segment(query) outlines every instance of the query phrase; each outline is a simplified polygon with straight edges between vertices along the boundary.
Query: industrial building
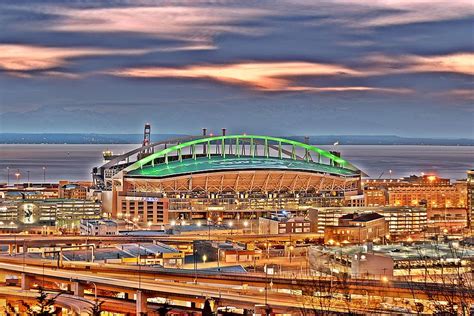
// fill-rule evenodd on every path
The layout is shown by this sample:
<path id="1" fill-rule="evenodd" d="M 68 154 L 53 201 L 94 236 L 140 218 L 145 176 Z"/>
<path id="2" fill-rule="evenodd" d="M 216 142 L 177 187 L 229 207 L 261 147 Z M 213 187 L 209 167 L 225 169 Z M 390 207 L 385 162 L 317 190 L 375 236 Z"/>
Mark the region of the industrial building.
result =
<path id="1" fill-rule="evenodd" d="M 94 178 L 97 187 L 102 188 L 102 198 L 105 210 L 109 212 L 113 218 L 126 218 L 137 223 L 145 224 L 167 224 L 174 220 L 209 220 L 254 219 L 279 209 L 285 209 L 297 215 L 304 213 L 309 209 L 320 206 L 343 206 L 348 196 L 360 194 L 360 184 L 362 172 L 335 152 L 329 152 L 304 143 L 276 137 L 249 135 L 226 135 L 224 130 L 222 136 L 207 136 L 205 132 L 201 136 L 155 143 L 148 142 L 144 146 L 108 161 L 104 166 L 94 169 Z"/>

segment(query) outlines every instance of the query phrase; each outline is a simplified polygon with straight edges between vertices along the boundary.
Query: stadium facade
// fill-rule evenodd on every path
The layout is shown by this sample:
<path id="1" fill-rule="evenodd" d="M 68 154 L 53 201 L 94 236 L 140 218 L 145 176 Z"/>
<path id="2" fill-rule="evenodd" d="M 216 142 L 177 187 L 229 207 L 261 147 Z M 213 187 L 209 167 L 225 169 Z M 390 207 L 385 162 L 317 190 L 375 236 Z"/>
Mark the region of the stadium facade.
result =
<path id="1" fill-rule="evenodd" d="M 362 172 L 335 152 L 326 151 L 311 145 L 283 138 L 253 135 L 224 135 L 218 136 L 209 136 L 192 137 L 149 144 L 120 156 L 115 157 L 103 166 L 94 169 L 94 179 L 97 186 L 101 187 L 104 205 L 114 218 L 124 218 L 141 223 L 156 224 L 166 224 L 173 221 L 249 219 L 283 209 L 299 214 L 304 213 L 310 208 L 321 207 L 342 206 L 346 197 L 360 193 L 361 178 Z M 136 162 L 129 161 L 137 155 Z"/>

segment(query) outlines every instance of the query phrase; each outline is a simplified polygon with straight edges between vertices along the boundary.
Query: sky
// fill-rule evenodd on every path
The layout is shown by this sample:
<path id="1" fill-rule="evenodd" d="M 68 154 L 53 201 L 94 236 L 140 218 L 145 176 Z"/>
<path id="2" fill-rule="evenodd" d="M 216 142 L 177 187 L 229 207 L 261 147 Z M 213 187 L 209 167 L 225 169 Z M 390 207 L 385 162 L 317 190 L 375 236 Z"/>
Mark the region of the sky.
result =
<path id="1" fill-rule="evenodd" d="M 204 127 L 216 132 L 225 127 L 232 133 L 246 133 L 284 135 L 394 135 L 413 137 L 474 137 L 474 5 L 472 0 L 378 0 L 370 1 L 338 0 L 273 0 L 243 1 L 231 0 L 131 1 L 0 0 L 0 132 L 57 133 L 140 133 L 145 122 L 151 123 L 153 133 L 180 133 L 197 134 Z"/>

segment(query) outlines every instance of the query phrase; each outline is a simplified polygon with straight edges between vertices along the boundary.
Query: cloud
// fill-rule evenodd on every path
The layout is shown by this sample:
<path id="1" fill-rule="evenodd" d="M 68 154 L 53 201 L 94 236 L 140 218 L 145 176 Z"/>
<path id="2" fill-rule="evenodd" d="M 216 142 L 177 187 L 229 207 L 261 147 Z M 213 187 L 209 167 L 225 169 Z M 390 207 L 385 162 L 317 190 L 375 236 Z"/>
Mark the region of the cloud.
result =
<path id="1" fill-rule="evenodd" d="M 452 89 L 450 90 L 437 93 L 433 94 L 437 97 L 442 97 L 451 100 L 455 99 L 455 100 L 469 103 L 469 104 L 471 111 L 474 111 L 474 109 L 472 109 L 472 104 L 474 101 L 474 88 L 472 89 Z"/>
<path id="2" fill-rule="evenodd" d="M 458 0 L 454 1 L 440 0 L 381 0 L 368 2 L 357 0 L 328 0 L 324 1 L 298 0 L 288 1 L 296 6 L 297 10 L 304 12 L 310 12 L 314 10 L 321 14 L 332 15 L 331 21 L 358 27 L 378 27 L 440 21 L 459 19 L 474 15 L 474 7 L 471 0 Z M 306 11 L 302 11 L 305 7 Z"/>
<path id="3" fill-rule="evenodd" d="M 197 2 L 183 2 L 178 4 L 166 3 L 160 5 L 137 2 L 127 6 L 107 7 L 96 7 L 78 8 L 55 5 L 40 5 L 31 10 L 56 16 L 54 22 L 42 25 L 48 30 L 63 32 L 132 33 L 138 33 L 165 39 L 177 40 L 189 43 L 200 43 L 193 45 L 186 45 L 188 49 L 198 49 L 213 47 L 213 37 L 223 33 L 230 33 L 252 35 L 261 34 L 262 29 L 243 23 L 246 21 L 255 20 L 273 12 L 269 9 L 239 6 L 210 5 Z"/>
<path id="4" fill-rule="evenodd" d="M 474 53 L 468 52 L 443 55 L 429 56 L 403 55 L 399 56 L 390 56 L 377 54 L 367 57 L 366 60 L 371 66 L 369 66 L 374 74 L 378 73 L 382 74 L 393 73 L 410 73 L 433 72 L 448 72 L 466 75 L 474 75 Z"/>
<path id="5" fill-rule="evenodd" d="M 9 44 L 0 44 L 0 68 L 8 72 L 14 72 L 39 71 L 51 69 L 64 66 L 70 62 L 70 59 L 90 56 L 113 55 L 132 55 L 145 53 L 148 50 L 138 49 L 104 49 L 100 48 L 56 47 L 51 47 L 27 45 Z M 51 74 L 58 74 L 56 72 Z"/>
<path id="6" fill-rule="evenodd" d="M 195 65 L 181 68 L 161 67 L 153 67 L 131 68 L 120 70 L 111 71 L 109 74 L 122 77 L 145 78 L 177 78 L 200 79 L 209 79 L 225 83 L 236 85 L 243 85 L 257 90 L 280 91 L 297 91 L 310 90 L 310 87 L 294 86 L 289 78 L 295 76 L 317 76 L 346 75 L 356 75 L 360 72 L 338 65 L 324 64 L 304 62 L 243 62 L 242 63 L 215 65 Z"/>
<path id="7" fill-rule="evenodd" d="M 115 76 L 134 78 L 172 78 L 212 80 L 228 84 L 244 86 L 254 90 L 272 92 L 270 91 L 279 92 L 283 91 L 294 92 L 373 92 L 400 93 L 408 93 L 412 91 L 408 89 L 385 88 L 362 86 L 326 86 L 318 87 L 307 85 L 299 85 L 296 78 L 307 77 L 327 77 L 364 76 L 363 72 L 339 65 L 293 61 L 287 61 L 285 62 L 245 62 L 232 64 L 212 65 L 195 65 L 181 68 L 161 67 L 143 67 L 109 71 L 108 73 Z"/>

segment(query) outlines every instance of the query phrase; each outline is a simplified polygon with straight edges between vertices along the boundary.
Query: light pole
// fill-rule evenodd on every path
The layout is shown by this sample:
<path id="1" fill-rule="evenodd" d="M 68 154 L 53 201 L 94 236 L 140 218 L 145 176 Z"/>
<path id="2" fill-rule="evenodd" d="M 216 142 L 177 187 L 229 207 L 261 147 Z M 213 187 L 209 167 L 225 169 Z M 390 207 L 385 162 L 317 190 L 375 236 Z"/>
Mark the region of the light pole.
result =
<path id="1" fill-rule="evenodd" d="M 208 232 L 208 239 L 210 242 L 211 237 L 210 239 L 211 227 L 211 225 L 210 227 L 211 223 L 211 219 L 209 216 L 207 220 Z"/>
<path id="2" fill-rule="evenodd" d="M 231 232 L 231 236 L 233 233 L 233 229 L 232 231 L 233 227 L 233 223 L 231 220 L 228 224 L 229 228 L 230 226 Z"/>
<path id="3" fill-rule="evenodd" d="M 291 265 L 292 261 L 292 253 L 294 249 L 294 246 L 292 245 L 290 245 L 289 249 L 290 263 Z"/>
<path id="4" fill-rule="evenodd" d="M 10 173 L 10 167 L 8 166 L 6 167 L 7 171 L 7 186 L 9 186 L 10 175 L 9 171 Z"/>
<path id="5" fill-rule="evenodd" d="M 97 287 L 95 283 L 91 281 L 88 281 L 88 283 L 93 285 L 94 287 L 94 298 L 97 303 Z"/>
<path id="6" fill-rule="evenodd" d="M 17 185 L 19 182 L 19 181 L 21 174 L 19 169 L 18 168 L 16 173 L 15 173 Z"/>
<path id="7" fill-rule="evenodd" d="M 137 260 L 138 270 L 138 290 L 142 289 L 141 288 L 141 267 L 140 248 L 140 244 L 137 244 L 138 246 Z"/>
<path id="8" fill-rule="evenodd" d="M 45 179 L 46 181 L 46 166 L 44 166 L 42 167 L 43 173 L 43 183 L 46 183 Z"/>
<path id="9" fill-rule="evenodd" d="M 28 169 L 27 174 L 27 184 L 28 182 L 27 186 L 29 189 L 30 185 L 30 172 Z"/>

